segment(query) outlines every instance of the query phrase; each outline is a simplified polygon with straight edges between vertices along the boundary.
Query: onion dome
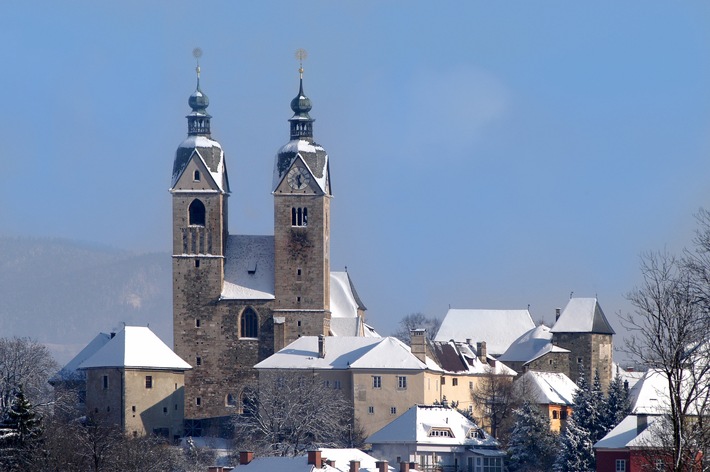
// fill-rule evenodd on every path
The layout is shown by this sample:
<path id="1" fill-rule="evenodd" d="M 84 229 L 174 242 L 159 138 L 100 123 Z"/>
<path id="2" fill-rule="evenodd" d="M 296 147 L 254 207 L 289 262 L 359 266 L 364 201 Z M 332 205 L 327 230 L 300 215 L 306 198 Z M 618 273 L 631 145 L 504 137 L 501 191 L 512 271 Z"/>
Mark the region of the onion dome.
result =
<path id="1" fill-rule="evenodd" d="M 197 83 L 196 90 L 190 96 L 188 100 L 189 105 L 193 111 L 187 116 L 188 122 L 188 135 L 193 136 L 199 135 L 206 136 L 210 136 L 210 121 L 211 117 L 206 110 L 209 104 L 209 100 L 206 94 L 203 93 L 200 88 L 200 68 L 198 64 L 196 68 L 197 78 Z"/>
<path id="2" fill-rule="evenodd" d="M 312 141 L 313 137 L 312 124 L 315 120 L 311 118 L 308 113 L 312 108 L 311 103 L 309 98 L 305 96 L 303 89 L 303 68 L 299 68 L 300 78 L 300 83 L 298 95 L 291 101 L 291 108 L 294 113 L 293 117 L 289 119 L 290 125 L 290 140 L 301 139 Z"/>

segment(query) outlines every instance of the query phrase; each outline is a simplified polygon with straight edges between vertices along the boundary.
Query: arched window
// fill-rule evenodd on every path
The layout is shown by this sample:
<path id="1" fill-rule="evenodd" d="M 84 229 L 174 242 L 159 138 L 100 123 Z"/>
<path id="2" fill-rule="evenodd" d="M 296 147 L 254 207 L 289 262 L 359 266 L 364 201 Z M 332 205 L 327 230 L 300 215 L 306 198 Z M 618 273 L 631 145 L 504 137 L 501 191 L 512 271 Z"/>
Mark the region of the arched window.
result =
<path id="1" fill-rule="evenodd" d="M 237 406 L 237 397 L 236 397 L 230 393 L 226 395 L 225 402 L 225 406 L 228 407 L 232 408 Z"/>
<path id="2" fill-rule="evenodd" d="M 204 205 L 199 199 L 195 199 L 189 206 L 189 225 L 201 226 L 205 226 L 206 216 L 206 210 Z"/>
<path id="3" fill-rule="evenodd" d="M 194 181 L 199 182 L 201 179 L 200 171 L 199 170 L 195 170 L 194 172 L 193 179 Z"/>
<path id="4" fill-rule="evenodd" d="M 258 318 L 256 312 L 251 308 L 246 308 L 242 314 L 241 318 L 240 329 L 241 337 L 246 338 L 254 338 L 258 337 Z"/>
<path id="5" fill-rule="evenodd" d="M 558 419 L 558 412 L 557 410 L 553 410 L 552 414 L 553 418 L 554 419 Z"/>

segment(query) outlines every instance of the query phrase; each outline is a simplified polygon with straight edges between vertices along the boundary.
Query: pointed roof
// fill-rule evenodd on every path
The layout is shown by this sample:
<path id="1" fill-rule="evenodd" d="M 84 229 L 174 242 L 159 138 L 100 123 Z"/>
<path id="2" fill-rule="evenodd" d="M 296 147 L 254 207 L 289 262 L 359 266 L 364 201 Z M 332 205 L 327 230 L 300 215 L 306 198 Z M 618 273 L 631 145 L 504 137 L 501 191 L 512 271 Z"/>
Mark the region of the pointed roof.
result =
<path id="1" fill-rule="evenodd" d="M 126 326 L 120 331 L 95 353 L 79 365 L 79 369 L 114 367 L 121 368 L 139 368 L 156 369 L 187 370 L 192 368 L 165 344 L 147 327 L 132 326 Z"/>
<path id="2" fill-rule="evenodd" d="M 570 333 L 574 332 L 604 334 L 614 335 L 615 333 L 604 314 L 598 302 L 597 298 L 571 298 L 557 321 L 550 331 L 553 333 Z"/>
<path id="3" fill-rule="evenodd" d="M 498 448 L 498 442 L 491 436 L 479 428 L 477 424 L 467 418 L 453 408 L 441 406 L 415 405 L 410 408 L 403 414 L 367 438 L 365 442 L 373 444 L 392 444 L 413 443 L 417 445 L 446 446 L 460 445 L 473 448 L 478 447 Z M 430 434 L 433 430 L 448 430 L 452 436 Z"/>
<path id="4" fill-rule="evenodd" d="M 526 310 L 470 309 L 449 309 L 435 338 L 436 341 L 448 341 L 452 339 L 459 342 L 469 339 L 473 342 L 486 342 L 488 353 L 495 356 L 503 354 L 515 340 L 535 326 L 529 311 Z"/>
<path id="5" fill-rule="evenodd" d="M 521 362 L 528 363 L 550 352 L 571 352 L 559 346 L 552 344 L 552 334 L 549 327 L 542 324 L 525 333 L 513 342 L 510 346 L 498 359 L 503 362 Z"/>

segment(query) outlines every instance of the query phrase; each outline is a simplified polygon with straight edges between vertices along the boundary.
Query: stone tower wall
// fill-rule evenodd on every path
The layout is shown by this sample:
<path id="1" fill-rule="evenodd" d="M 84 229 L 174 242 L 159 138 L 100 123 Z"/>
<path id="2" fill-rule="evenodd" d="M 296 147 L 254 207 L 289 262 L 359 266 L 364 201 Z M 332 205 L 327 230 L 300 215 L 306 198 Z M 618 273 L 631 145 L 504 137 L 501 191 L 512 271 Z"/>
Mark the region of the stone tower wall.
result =
<path id="1" fill-rule="evenodd" d="M 576 384 L 579 376 L 579 363 L 583 364 L 584 372 L 590 385 L 594 378 L 595 370 L 599 372 L 602 389 L 606 391 L 611 381 L 612 371 L 612 336 L 607 334 L 585 333 L 553 333 L 553 343 L 570 351 L 569 358 L 569 376 Z"/>

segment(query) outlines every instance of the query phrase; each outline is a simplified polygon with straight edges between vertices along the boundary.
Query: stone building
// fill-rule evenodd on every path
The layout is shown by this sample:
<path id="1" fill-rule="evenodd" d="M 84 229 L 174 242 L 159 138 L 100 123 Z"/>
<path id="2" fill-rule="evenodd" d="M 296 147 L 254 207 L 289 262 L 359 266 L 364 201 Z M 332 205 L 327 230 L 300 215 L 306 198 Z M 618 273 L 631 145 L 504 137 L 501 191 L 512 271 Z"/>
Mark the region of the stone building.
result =
<path id="1" fill-rule="evenodd" d="M 184 376 L 191 366 L 180 358 L 147 327 L 128 326 L 111 336 L 110 340 L 78 366 L 78 370 L 86 372 L 86 411 L 89 416 L 118 425 L 125 433 L 135 435 L 155 434 L 173 439 L 180 437 L 183 432 Z"/>
<path id="2" fill-rule="evenodd" d="M 330 273 L 330 225 L 331 187 L 328 154 L 313 138 L 313 120 L 310 116 L 311 102 L 304 94 L 302 68 L 298 95 L 291 101 L 290 140 L 276 154 L 273 173 L 274 235 L 230 235 L 228 229 L 228 200 L 230 189 L 224 150 L 210 133 L 211 116 L 206 112 L 210 101 L 201 90 L 198 67 L 197 90 L 189 97 L 188 136 L 179 146 L 175 157 L 170 191 L 173 203 L 173 315 L 175 352 L 195 367 L 186 376 L 185 407 L 187 434 L 200 435 L 205 428 L 212 428 L 211 434 L 240 408 L 245 387 L 256 382 L 257 376 L 253 366 L 301 336 L 336 335 L 362 336 L 372 332 L 364 323 L 364 308 L 347 273 Z"/>
<path id="3" fill-rule="evenodd" d="M 569 370 L 567 374 L 576 384 L 581 370 L 591 385 L 596 372 L 599 374 L 602 390 L 606 391 L 612 379 L 613 363 L 612 355 L 613 351 L 612 337 L 615 333 L 605 316 L 596 298 L 571 298 L 562 313 L 558 315 L 555 323 L 551 330 L 553 344 L 570 351 L 569 356 Z"/>

